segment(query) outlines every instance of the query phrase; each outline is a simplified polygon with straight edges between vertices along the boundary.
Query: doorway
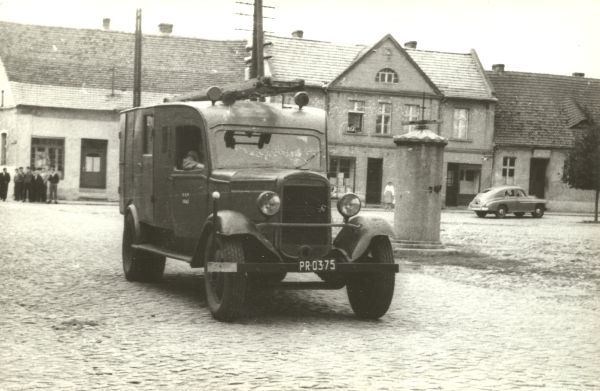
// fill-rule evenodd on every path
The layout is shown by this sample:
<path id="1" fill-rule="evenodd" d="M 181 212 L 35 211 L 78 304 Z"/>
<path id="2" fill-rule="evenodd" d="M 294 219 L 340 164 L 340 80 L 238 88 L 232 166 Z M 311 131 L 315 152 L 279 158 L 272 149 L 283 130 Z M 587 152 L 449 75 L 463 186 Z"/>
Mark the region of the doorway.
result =
<path id="1" fill-rule="evenodd" d="M 446 200 L 445 202 L 446 206 L 458 206 L 459 177 L 459 167 L 458 163 L 448 163 L 446 181 Z"/>
<path id="2" fill-rule="evenodd" d="M 106 189 L 106 168 L 107 146 L 108 140 L 82 139 L 81 152 L 81 164 L 80 187 L 83 188 L 89 188 Z"/>
<path id="3" fill-rule="evenodd" d="M 367 167 L 367 175 L 366 198 L 366 204 L 381 204 L 382 181 L 382 177 L 383 159 L 379 158 L 368 158 Z"/>
<path id="4" fill-rule="evenodd" d="M 531 158 L 530 169 L 529 194 L 537 196 L 539 198 L 545 198 L 546 176 L 546 172 L 549 159 Z"/>

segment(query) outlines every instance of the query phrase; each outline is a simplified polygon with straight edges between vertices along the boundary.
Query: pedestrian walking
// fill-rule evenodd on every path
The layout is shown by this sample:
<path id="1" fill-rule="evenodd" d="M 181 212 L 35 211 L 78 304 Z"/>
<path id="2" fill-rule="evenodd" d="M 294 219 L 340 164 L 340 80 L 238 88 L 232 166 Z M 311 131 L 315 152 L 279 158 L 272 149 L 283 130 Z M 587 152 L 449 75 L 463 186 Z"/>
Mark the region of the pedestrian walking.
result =
<path id="1" fill-rule="evenodd" d="M 20 201 L 22 196 L 22 188 L 24 176 L 23 173 L 23 169 L 24 168 L 20 167 L 17 169 L 15 169 L 14 182 L 13 196 L 15 201 Z"/>
<path id="2" fill-rule="evenodd" d="M 33 174 L 31 171 L 30 167 L 26 167 L 25 171 L 23 175 L 23 180 L 21 197 L 21 201 L 23 202 L 27 201 L 31 202 L 31 196 L 33 178 Z"/>
<path id="3" fill-rule="evenodd" d="M 384 189 L 383 198 L 383 205 L 385 210 L 393 210 L 394 206 L 394 203 L 395 193 L 393 184 L 390 180 L 386 185 Z"/>
<path id="4" fill-rule="evenodd" d="M 48 176 L 49 188 L 49 193 L 47 201 L 47 203 L 55 202 L 53 203 L 57 204 L 57 187 L 60 180 L 60 177 L 59 173 L 55 171 L 54 166 L 53 168 L 52 166 L 50 175 Z"/>
<path id="5" fill-rule="evenodd" d="M 6 168 L 3 168 L 3 170 L 0 174 L 0 199 L 4 202 L 6 201 L 9 182 L 10 184 L 11 177 Z"/>

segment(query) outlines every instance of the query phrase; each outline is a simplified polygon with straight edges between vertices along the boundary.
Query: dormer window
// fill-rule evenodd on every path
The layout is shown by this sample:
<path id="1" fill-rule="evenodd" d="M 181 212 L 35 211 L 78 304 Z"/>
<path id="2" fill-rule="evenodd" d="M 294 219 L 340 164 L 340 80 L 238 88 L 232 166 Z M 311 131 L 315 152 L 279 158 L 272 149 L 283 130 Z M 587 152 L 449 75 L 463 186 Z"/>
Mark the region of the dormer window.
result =
<path id="1" fill-rule="evenodd" d="M 377 82 L 388 83 L 398 83 L 398 76 L 396 72 L 392 69 L 390 68 L 384 68 L 377 73 L 375 81 Z"/>

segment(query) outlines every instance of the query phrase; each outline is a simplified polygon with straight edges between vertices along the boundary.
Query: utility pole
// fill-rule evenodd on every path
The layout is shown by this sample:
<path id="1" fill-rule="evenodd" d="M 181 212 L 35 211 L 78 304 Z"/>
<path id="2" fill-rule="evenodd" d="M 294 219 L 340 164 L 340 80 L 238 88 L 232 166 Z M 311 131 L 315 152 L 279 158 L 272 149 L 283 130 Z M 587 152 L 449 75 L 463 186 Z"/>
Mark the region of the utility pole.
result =
<path id="1" fill-rule="evenodd" d="M 263 9 L 262 0 L 254 0 L 254 15 L 253 32 L 252 53 L 252 57 L 250 73 L 250 78 L 258 78 L 264 76 L 264 55 L 263 51 L 264 43 L 263 18 Z"/>
<path id="2" fill-rule="evenodd" d="M 136 13 L 135 43 L 134 56 L 134 76 L 133 99 L 133 107 L 141 106 L 141 91 L 142 87 L 141 83 L 142 75 L 142 29 L 141 25 L 142 19 L 142 10 L 137 8 Z"/>

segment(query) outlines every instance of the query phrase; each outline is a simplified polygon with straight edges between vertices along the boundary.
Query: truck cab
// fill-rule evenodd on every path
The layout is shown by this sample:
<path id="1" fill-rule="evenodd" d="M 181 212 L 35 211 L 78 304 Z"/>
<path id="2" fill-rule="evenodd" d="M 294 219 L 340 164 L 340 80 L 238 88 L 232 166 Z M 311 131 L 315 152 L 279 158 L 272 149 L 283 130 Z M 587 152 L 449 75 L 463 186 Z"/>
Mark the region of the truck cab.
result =
<path id="1" fill-rule="evenodd" d="M 286 106 L 231 98 L 236 92 L 225 93 L 212 89 L 204 100 L 183 100 L 125 110 L 120 116 L 120 212 L 124 215 L 123 266 L 125 277 L 132 281 L 156 281 L 163 275 L 166 257 L 189 263 L 192 268 L 203 268 L 207 303 L 214 318 L 223 321 L 235 320 L 242 312 L 246 296 L 252 294 L 255 286 L 271 286 L 285 288 L 347 288 L 350 303 L 358 317 L 375 318 L 383 316 L 391 304 L 397 267 L 394 263 L 389 237 L 394 233 L 384 220 L 364 218 L 358 215 L 362 203 L 355 194 L 347 194 L 338 201 L 337 208 L 343 217 L 343 223 L 333 223 L 327 168 L 326 114 L 323 110 L 307 107 L 307 94 L 298 92 L 295 106 Z M 323 282 L 284 282 L 287 273 L 316 273 Z M 332 239 L 333 227 L 340 229 L 338 235 Z M 263 86 L 271 81 L 262 79 Z"/>

